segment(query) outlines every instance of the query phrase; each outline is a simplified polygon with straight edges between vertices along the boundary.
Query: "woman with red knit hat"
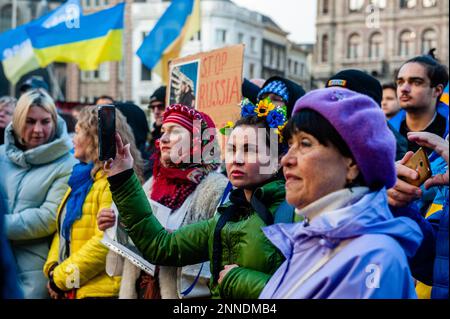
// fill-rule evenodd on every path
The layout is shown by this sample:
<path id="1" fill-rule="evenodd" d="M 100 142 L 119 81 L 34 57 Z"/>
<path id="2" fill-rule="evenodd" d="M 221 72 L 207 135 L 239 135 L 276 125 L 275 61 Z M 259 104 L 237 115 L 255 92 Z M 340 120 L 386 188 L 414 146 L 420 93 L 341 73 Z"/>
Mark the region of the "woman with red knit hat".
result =
<path id="1" fill-rule="evenodd" d="M 154 155 L 153 177 L 145 183 L 143 187 L 158 220 L 168 232 L 172 232 L 185 225 L 208 219 L 213 216 L 227 184 L 226 177 L 216 172 L 220 162 L 219 149 L 215 143 L 215 125 L 209 116 L 186 106 L 178 104 L 169 106 L 163 115 L 163 119 L 160 138 L 156 143 L 157 151 Z M 205 297 L 209 296 L 209 290 L 207 286 L 209 279 L 209 265 L 197 265 L 182 267 L 156 266 L 154 276 L 146 273 L 125 260 L 123 267 L 121 288 L 119 298 L 130 299 L 140 298 L 145 299 L 171 299 Z M 114 225 L 115 215 L 109 210 L 105 210 L 99 215 L 98 222 L 101 231 Z"/>

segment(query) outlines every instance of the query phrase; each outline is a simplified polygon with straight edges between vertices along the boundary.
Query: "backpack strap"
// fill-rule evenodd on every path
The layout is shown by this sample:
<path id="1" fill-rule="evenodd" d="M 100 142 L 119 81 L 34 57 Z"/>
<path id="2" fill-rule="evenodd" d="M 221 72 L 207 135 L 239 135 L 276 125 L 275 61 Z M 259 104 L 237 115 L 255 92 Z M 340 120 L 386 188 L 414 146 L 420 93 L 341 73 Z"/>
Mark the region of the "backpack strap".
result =
<path id="1" fill-rule="evenodd" d="M 266 207 L 256 196 L 252 196 L 250 203 L 253 209 L 257 212 L 258 216 L 262 219 L 267 226 L 272 225 L 274 222 L 274 217 Z"/>
<path id="2" fill-rule="evenodd" d="M 294 216 L 295 208 L 291 205 L 285 200 L 280 204 L 275 213 L 274 224 L 280 223 L 293 223 L 294 219 Z"/>

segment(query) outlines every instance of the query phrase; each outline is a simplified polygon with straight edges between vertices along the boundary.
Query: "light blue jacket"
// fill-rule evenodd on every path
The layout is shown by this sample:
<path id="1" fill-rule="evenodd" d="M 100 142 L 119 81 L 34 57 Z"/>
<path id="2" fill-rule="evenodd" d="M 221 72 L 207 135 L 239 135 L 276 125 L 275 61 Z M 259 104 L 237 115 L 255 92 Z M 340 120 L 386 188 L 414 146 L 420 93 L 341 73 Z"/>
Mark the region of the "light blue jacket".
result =
<path id="1" fill-rule="evenodd" d="M 282 252 L 286 259 L 264 288 L 260 298 L 267 299 L 291 298 L 300 299 L 321 299 L 400 298 L 416 298 L 413 280 L 408 264 L 407 256 L 413 256 L 422 240 L 422 233 L 415 222 L 405 217 L 394 218 L 388 208 L 386 190 L 370 192 L 340 208 L 325 211 L 313 219 L 308 226 L 304 223 L 284 224 L 276 224 L 262 229 L 269 240 Z M 304 277 L 307 272 L 318 264 L 322 257 L 332 253 L 344 240 L 348 240 L 345 246 L 333 256 L 320 268 L 309 276 Z M 300 286 L 296 286 L 298 282 L 304 282 Z"/>
<path id="2" fill-rule="evenodd" d="M 25 298 L 45 298 L 49 296 L 46 287 L 47 281 L 42 273 L 42 269 L 48 254 L 51 238 L 56 229 L 56 211 L 68 187 L 67 182 L 73 166 L 76 162 L 75 158 L 69 152 L 72 147 L 72 143 L 67 133 L 66 125 L 63 119 L 58 117 L 56 133 L 54 139 L 48 143 L 26 151 L 19 149 L 15 144 L 15 138 L 11 123 L 5 130 L 5 144 L 0 147 L 0 187 L 5 195 L 2 199 L 6 206 L 4 225 L 6 235 L 10 242 L 16 262 L 20 285 L 24 293 Z"/>

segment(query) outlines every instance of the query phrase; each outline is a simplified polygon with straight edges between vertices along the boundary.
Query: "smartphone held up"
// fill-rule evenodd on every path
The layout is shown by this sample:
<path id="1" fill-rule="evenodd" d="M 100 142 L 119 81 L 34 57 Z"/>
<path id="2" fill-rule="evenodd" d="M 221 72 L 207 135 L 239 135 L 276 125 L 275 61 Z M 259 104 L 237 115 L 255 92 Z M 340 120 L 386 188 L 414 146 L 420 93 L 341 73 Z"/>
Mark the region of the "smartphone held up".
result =
<path id="1" fill-rule="evenodd" d="M 405 165 L 409 168 L 414 170 L 418 173 L 419 177 L 417 179 L 413 180 L 406 177 L 402 179 L 410 184 L 418 187 L 422 185 L 426 180 L 432 176 L 429 160 L 426 153 L 423 148 L 419 148 L 419 149 L 408 161 Z"/>
<path id="2" fill-rule="evenodd" d="M 99 152 L 99 161 L 106 161 L 110 159 L 114 159 L 116 154 L 116 146 L 115 135 L 116 129 L 115 122 L 116 124 L 115 105 L 98 105 L 98 130 Z"/>

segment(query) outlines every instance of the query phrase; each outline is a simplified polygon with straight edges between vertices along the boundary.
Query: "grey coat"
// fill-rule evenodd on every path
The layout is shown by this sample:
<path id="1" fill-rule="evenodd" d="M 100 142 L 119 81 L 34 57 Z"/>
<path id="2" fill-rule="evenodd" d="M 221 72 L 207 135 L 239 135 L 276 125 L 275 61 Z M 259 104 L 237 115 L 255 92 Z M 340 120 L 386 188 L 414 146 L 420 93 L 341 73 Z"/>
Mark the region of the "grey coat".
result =
<path id="1" fill-rule="evenodd" d="M 17 147 L 11 123 L 5 130 L 5 144 L 0 147 L 0 187 L 5 195 L 2 199 L 7 209 L 5 216 L 5 233 L 11 244 L 17 267 L 20 284 L 26 298 L 48 298 L 45 278 L 42 270 L 48 254 L 52 235 L 56 229 L 56 215 L 57 209 L 68 187 L 68 179 L 76 160 L 70 152 L 73 144 L 68 136 L 65 121 L 58 117 L 56 133 L 54 139 L 50 142 L 25 151 Z"/>

